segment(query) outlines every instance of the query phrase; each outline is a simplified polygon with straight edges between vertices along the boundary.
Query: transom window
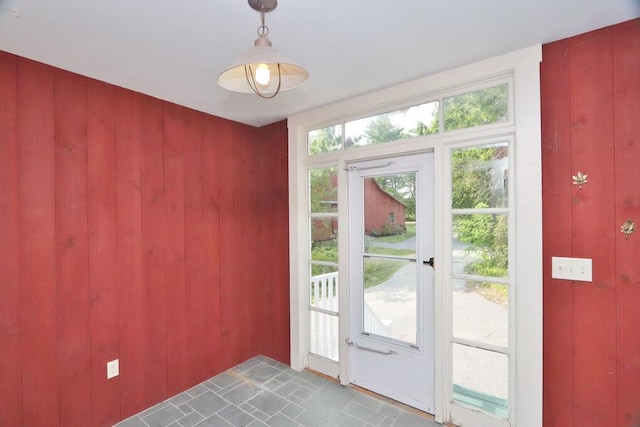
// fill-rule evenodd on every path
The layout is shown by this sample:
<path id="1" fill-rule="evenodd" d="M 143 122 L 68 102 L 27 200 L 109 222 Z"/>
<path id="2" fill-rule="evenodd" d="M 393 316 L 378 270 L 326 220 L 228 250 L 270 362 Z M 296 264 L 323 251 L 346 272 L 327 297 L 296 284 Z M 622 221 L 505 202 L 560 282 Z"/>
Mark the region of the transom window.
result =
<path id="1" fill-rule="evenodd" d="M 475 127 L 510 122 L 509 93 L 509 83 L 505 82 L 496 85 L 464 92 L 428 102 L 410 106 L 309 131 L 307 135 L 307 154 L 311 156 L 372 145 L 391 142 Z"/>

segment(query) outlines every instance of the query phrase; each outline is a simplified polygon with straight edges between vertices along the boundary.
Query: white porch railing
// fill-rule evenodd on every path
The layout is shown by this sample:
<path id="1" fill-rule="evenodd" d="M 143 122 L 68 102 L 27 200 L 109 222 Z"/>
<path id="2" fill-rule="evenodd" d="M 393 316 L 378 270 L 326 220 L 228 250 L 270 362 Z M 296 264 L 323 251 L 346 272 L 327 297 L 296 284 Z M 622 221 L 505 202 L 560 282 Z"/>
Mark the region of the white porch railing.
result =
<path id="1" fill-rule="evenodd" d="M 338 273 L 334 272 L 310 277 L 310 334 L 310 352 L 326 358 L 338 361 L 339 341 L 339 323 L 338 319 L 339 307 L 339 290 Z M 379 319 L 364 300 L 364 321 L 365 329 L 368 333 L 384 336 L 391 336 L 392 321 Z"/>

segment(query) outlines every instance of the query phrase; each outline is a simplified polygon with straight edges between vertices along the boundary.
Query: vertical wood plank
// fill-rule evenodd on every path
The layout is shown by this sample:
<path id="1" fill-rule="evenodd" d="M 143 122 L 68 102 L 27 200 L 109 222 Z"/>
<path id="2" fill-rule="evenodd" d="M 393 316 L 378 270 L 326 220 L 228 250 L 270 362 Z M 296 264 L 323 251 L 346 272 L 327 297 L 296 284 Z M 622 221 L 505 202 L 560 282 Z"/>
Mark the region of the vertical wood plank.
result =
<path id="1" fill-rule="evenodd" d="M 140 95 L 121 89 L 116 89 L 116 163 L 117 185 L 116 189 L 117 217 L 117 262 L 118 282 L 120 287 L 119 311 L 120 393 L 121 417 L 126 418 L 146 408 L 145 391 L 147 378 L 141 373 L 145 371 L 145 326 L 146 322 L 145 303 L 147 296 L 144 287 L 142 267 L 141 180 L 140 105 Z"/>
<path id="2" fill-rule="evenodd" d="M 18 74 L 17 95 L 18 108 L 17 121 L 18 141 L 18 204 L 20 242 L 18 248 L 20 260 L 19 272 L 21 315 L 21 333 L 23 425 L 35 426 L 46 425 L 59 420 L 58 354 L 55 250 L 54 147 L 54 120 L 53 69 L 28 60 L 18 59 L 17 70 Z"/>
<path id="3" fill-rule="evenodd" d="M 164 215 L 165 209 L 164 193 L 163 110 L 162 102 L 149 97 L 141 97 L 141 115 L 142 189 L 142 218 L 143 270 L 145 297 L 145 326 L 144 335 L 145 357 L 144 368 L 146 405 L 151 406 L 167 397 L 167 370 L 165 300 L 165 276 L 164 259 L 165 241 L 163 230 L 166 223 Z"/>
<path id="4" fill-rule="evenodd" d="M 202 118 L 201 114 L 191 110 L 185 110 L 183 114 L 189 125 L 186 129 L 184 152 L 185 178 L 185 241 L 186 295 L 186 309 L 187 339 L 189 343 L 199 343 L 199 345 L 190 347 L 188 354 L 188 373 L 190 381 L 194 383 L 200 382 L 206 378 L 206 354 L 201 343 L 207 332 L 203 319 L 207 317 L 204 295 L 206 263 L 210 261 L 204 259 L 203 212 L 202 142 Z"/>
<path id="5" fill-rule="evenodd" d="M 620 229 L 627 219 L 631 219 L 640 228 L 640 176 L 636 170 L 640 161 L 640 133 L 638 129 L 638 118 L 640 118 L 640 19 L 613 27 L 613 113 L 615 140 L 615 207 L 617 307 L 616 313 L 617 329 L 617 426 L 640 426 L 640 344 L 640 243 L 638 231 L 626 238 Z"/>
<path id="6" fill-rule="evenodd" d="M 246 326 L 243 322 L 243 290 L 240 286 L 239 269 L 237 257 L 241 250 L 239 244 L 242 225 L 236 210 L 235 193 L 240 190 L 236 183 L 236 160 L 234 156 L 235 134 L 235 124 L 228 122 L 219 130 L 225 137 L 219 139 L 219 147 L 220 159 L 225 159 L 220 164 L 219 176 L 220 218 L 220 248 L 221 324 L 221 338 L 226 350 L 221 355 L 223 370 L 242 362 L 239 356 L 243 336 L 237 331 L 242 331 Z"/>
<path id="7" fill-rule="evenodd" d="M 612 72 L 611 45 L 611 29 L 604 29 L 572 40 L 570 44 L 571 90 L 571 117 L 572 169 L 588 175 L 589 183 L 580 189 L 576 184 L 573 189 L 573 256 L 593 259 L 593 282 L 574 282 L 573 304 L 574 349 L 574 425 L 604 425 L 615 418 L 616 383 L 615 264 L 611 258 L 615 251 L 614 183 L 612 83 L 610 77 Z"/>
<path id="8" fill-rule="evenodd" d="M 165 271 L 166 289 L 165 296 L 167 327 L 166 333 L 167 337 L 168 387 L 169 394 L 173 395 L 185 390 L 191 385 L 188 380 L 187 369 L 187 349 L 191 347 L 187 341 L 186 328 L 185 248 L 184 175 L 183 138 L 185 124 L 182 119 L 183 108 L 170 103 L 165 103 L 164 110 L 164 173 L 165 189 L 166 223 L 164 227 L 165 239 Z"/>
<path id="9" fill-rule="evenodd" d="M 90 285 L 91 365 L 92 399 L 92 418 L 94 425 L 111 426 L 120 420 L 119 383 L 121 378 L 106 379 L 106 362 L 119 358 L 118 337 L 118 283 L 116 245 L 116 162 L 115 139 L 115 94 L 114 87 L 94 80 L 89 80 L 87 90 L 87 138 L 89 142 L 87 150 L 88 192 L 89 265 Z"/>
<path id="10" fill-rule="evenodd" d="M 87 213 L 87 150 L 86 79 L 57 69 L 54 75 L 55 109 L 55 206 L 56 260 L 58 347 L 60 425 L 91 425 L 91 395 L 90 350 L 88 248 Z"/>
<path id="11" fill-rule="evenodd" d="M 262 339 L 259 353 L 272 357 L 272 349 L 276 340 L 276 329 L 269 331 L 265 328 L 275 327 L 272 321 L 279 307 L 274 299 L 274 292 L 277 284 L 273 282 L 273 272 L 277 264 L 275 260 L 270 262 L 272 256 L 276 255 L 281 237 L 274 233 L 278 232 L 272 228 L 274 217 L 274 196 L 273 191 L 276 171 L 277 167 L 272 163 L 275 157 L 272 133 L 265 127 L 253 130 L 256 151 L 258 160 L 256 171 L 256 180 L 253 185 L 256 190 L 256 211 L 261 213 L 254 220 L 256 224 L 257 259 L 266 261 L 260 263 L 260 276 L 259 280 L 262 284 L 260 288 L 260 297 L 263 301 L 261 313 L 264 320 L 255 326 L 258 330 L 259 335 L 270 339 Z M 270 174 L 271 180 L 261 179 L 267 171 L 274 171 Z"/>
<path id="12" fill-rule="evenodd" d="M 262 353 L 284 363 L 290 363 L 289 306 L 289 268 L 288 245 L 288 196 L 287 133 L 286 122 L 283 121 L 260 129 L 258 140 L 259 161 L 258 188 L 260 215 L 258 219 L 261 223 L 260 234 L 260 259 L 270 260 L 261 266 L 266 267 L 267 278 L 264 284 L 266 307 L 272 307 L 263 313 L 267 321 L 261 322 L 262 333 L 270 338 L 263 343 Z M 259 178 L 269 176 L 269 180 Z"/>
<path id="13" fill-rule="evenodd" d="M 275 296 L 277 309 L 273 322 L 277 337 L 275 341 L 277 347 L 273 351 L 272 357 L 286 364 L 290 364 L 290 296 L 289 285 L 290 281 L 289 268 L 289 215 L 288 203 L 289 199 L 288 186 L 288 132 L 287 123 L 283 121 L 276 125 L 277 148 L 272 151 L 278 154 L 272 163 L 277 165 L 278 172 L 274 176 L 275 183 L 274 198 L 273 203 L 279 208 L 275 217 L 272 228 L 278 237 L 279 245 L 278 250 L 274 255 L 278 262 L 274 263 L 273 277 L 274 283 L 278 283 L 277 292 Z"/>
<path id="14" fill-rule="evenodd" d="M 257 199 L 259 188 L 257 173 L 258 169 L 257 149 L 258 150 L 256 129 L 244 126 L 237 128 L 238 139 L 234 147 L 238 163 L 241 167 L 236 171 L 237 177 L 236 182 L 243 190 L 236 193 L 236 199 L 239 203 L 239 214 L 242 226 L 239 231 L 241 247 L 237 255 L 237 261 L 242 273 L 241 283 L 244 290 L 245 301 L 243 308 L 244 321 L 246 325 L 244 337 L 242 341 L 241 357 L 245 360 L 256 355 L 269 335 L 262 335 L 259 323 L 266 318 L 262 316 L 266 308 L 264 301 L 265 292 L 268 285 L 265 281 L 265 276 L 258 272 L 263 262 L 256 262 L 256 255 L 258 251 L 258 226 L 258 219 L 263 213 L 258 212 Z"/>
<path id="15" fill-rule="evenodd" d="M 569 356 L 573 351 L 573 303 L 571 282 L 551 278 L 551 258 L 555 256 L 572 257 L 572 177 L 571 160 L 569 46 L 566 40 L 543 46 L 543 59 L 541 65 L 541 86 L 542 166 L 543 206 L 543 301 L 544 310 L 543 323 L 543 380 L 544 424 L 552 426 L 573 425 L 573 359 Z"/>
<path id="16" fill-rule="evenodd" d="M 206 303 L 205 310 L 209 327 L 206 331 L 202 344 L 207 366 L 207 376 L 212 376 L 222 371 L 221 366 L 220 353 L 224 351 L 221 341 L 220 322 L 220 249 L 219 210 L 219 178 L 218 173 L 220 166 L 219 148 L 220 129 L 225 126 L 225 122 L 221 119 L 211 116 L 204 116 L 202 122 L 203 130 L 202 142 L 203 224 L 203 231 L 204 245 L 203 254 L 205 261 L 205 284 L 203 298 Z"/>
<path id="17" fill-rule="evenodd" d="M 17 113 L 17 87 L 16 56 L 0 52 L 0 261 L 0 325 L 0 346 L 2 353 L 0 360 L 0 420 L 9 425 L 22 425 L 22 407 L 20 335 L 20 299 L 18 247 L 20 242 L 18 231 L 19 220 L 18 215 L 18 148 Z"/>

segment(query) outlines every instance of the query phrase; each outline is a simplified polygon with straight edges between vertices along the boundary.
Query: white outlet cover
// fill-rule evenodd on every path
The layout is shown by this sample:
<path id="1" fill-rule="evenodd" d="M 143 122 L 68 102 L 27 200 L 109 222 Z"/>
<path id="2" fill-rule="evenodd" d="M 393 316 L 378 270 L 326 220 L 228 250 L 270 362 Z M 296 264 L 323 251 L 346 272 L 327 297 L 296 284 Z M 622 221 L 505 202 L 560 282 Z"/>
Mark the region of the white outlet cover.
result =
<path id="1" fill-rule="evenodd" d="M 119 359 L 115 359 L 115 360 L 108 362 L 107 363 L 107 379 L 110 379 L 119 375 Z"/>

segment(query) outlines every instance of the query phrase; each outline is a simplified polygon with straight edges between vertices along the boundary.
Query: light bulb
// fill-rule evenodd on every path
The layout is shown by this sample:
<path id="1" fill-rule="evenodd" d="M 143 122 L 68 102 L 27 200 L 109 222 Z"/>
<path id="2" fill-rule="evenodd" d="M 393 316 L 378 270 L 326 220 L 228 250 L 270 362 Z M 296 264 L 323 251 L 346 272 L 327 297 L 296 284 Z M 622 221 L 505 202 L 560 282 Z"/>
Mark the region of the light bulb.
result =
<path id="1" fill-rule="evenodd" d="M 270 70 L 267 64 L 260 63 L 256 68 L 255 73 L 255 80 L 259 85 L 266 86 L 269 84 L 270 80 Z"/>

